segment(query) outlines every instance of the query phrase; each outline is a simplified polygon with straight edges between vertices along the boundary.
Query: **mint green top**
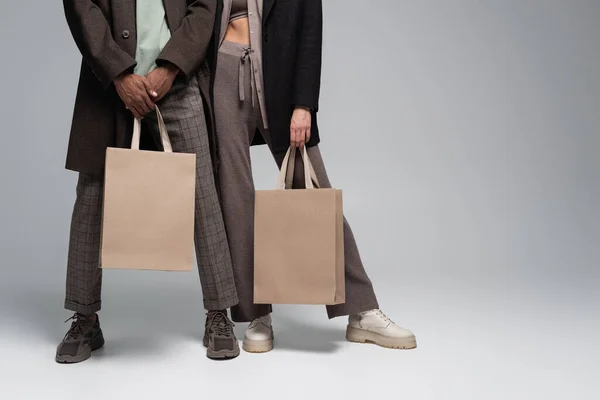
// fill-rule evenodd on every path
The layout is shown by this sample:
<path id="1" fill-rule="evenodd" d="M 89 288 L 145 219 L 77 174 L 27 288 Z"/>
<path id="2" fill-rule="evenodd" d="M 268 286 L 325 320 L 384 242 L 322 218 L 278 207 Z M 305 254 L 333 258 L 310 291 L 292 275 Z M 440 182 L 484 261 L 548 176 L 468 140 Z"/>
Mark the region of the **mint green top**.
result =
<path id="1" fill-rule="evenodd" d="M 135 74 L 144 76 L 156 68 L 156 60 L 162 50 L 171 37 L 171 33 L 167 24 L 163 0 L 136 0 L 136 25 L 137 35 L 136 60 L 137 64 L 134 70 Z"/>

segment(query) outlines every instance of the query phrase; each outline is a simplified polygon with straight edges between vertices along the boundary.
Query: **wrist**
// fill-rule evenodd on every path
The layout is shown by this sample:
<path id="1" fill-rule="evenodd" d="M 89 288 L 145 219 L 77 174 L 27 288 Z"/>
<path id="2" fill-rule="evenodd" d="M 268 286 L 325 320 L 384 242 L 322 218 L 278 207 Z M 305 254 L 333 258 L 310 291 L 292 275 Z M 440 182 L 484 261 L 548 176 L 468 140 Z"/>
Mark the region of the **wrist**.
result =
<path id="1" fill-rule="evenodd" d="M 126 78 L 134 74 L 134 67 L 131 67 L 123 71 L 115 77 L 112 80 L 113 83 L 120 82 L 121 82 Z"/>
<path id="2" fill-rule="evenodd" d="M 113 79 L 113 83 L 118 83 L 122 82 L 125 77 L 130 74 L 127 72 L 125 72 L 117 76 Z"/>
<path id="3" fill-rule="evenodd" d="M 303 110 L 305 111 L 310 112 L 313 110 L 309 107 L 301 106 L 297 106 L 296 105 L 295 110 Z"/>
<path id="4" fill-rule="evenodd" d="M 175 77 L 180 73 L 180 69 L 175 65 L 169 62 L 167 62 L 160 66 L 163 68 L 174 78 Z"/>

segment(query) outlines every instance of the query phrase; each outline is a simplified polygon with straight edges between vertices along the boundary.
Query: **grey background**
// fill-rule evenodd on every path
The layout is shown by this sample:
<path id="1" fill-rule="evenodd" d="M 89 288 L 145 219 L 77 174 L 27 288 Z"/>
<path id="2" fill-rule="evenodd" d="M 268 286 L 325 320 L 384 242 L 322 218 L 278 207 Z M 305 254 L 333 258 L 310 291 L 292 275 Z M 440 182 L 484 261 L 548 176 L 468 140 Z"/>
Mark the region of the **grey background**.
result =
<path id="1" fill-rule="evenodd" d="M 69 315 L 62 310 L 67 242 L 76 176 L 63 168 L 80 58 L 67 29 L 59 1 L 29 2 L 3 0 L 0 4 L 0 104 L 2 139 L 0 159 L 0 391 L 4 398 L 80 398 L 84 391 L 92 398 L 126 398 L 218 394 L 223 398 L 359 398 L 388 396 L 419 399 L 597 399 L 600 349 L 597 340 L 599 327 L 600 152 L 600 2 L 596 0 L 415 1 L 381 0 L 367 2 L 325 0 L 325 49 L 321 111 L 322 149 L 333 185 L 345 190 L 345 207 L 384 310 L 399 323 L 416 332 L 420 348 L 412 353 L 344 343 L 344 320 L 327 321 L 321 307 L 277 307 L 275 314 L 277 350 L 265 356 L 244 355 L 229 364 L 206 361 L 200 341 L 204 319 L 197 274 L 114 272 L 105 274 L 103 321 L 108 347 L 85 366 L 66 367 L 53 364 L 53 350 L 67 327 L 60 323 Z M 253 150 L 257 188 L 274 186 L 276 169 L 265 148 Z M 241 337 L 244 326 L 235 327 Z"/>

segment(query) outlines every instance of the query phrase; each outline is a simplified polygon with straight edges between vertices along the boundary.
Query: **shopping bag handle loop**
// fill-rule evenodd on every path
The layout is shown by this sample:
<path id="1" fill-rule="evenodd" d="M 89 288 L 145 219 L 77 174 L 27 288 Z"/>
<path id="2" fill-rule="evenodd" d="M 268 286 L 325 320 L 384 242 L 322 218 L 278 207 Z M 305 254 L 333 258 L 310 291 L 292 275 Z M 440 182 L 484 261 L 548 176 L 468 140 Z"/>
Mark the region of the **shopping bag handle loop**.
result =
<path id="1" fill-rule="evenodd" d="M 164 120 L 158 106 L 155 107 L 156 116 L 161 139 L 163 146 L 164 152 L 172 153 L 173 151 L 172 146 L 166 127 Z M 139 150 L 141 133 L 141 119 L 135 118 L 134 121 L 132 141 L 131 148 L 133 150 Z"/>
<path id="2" fill-rule="evenodd" d="M 296 152 L 296 148 L 291 146 L 287 151 L 283 161 L 279 176 L 277 190 L 287 190 L 292 188 L 295 166 Z M 305 189 L 314 189 L 320 187 L 314 168 L 308 156 L 308 153 L 305 146 L 300 147 L 300 148 L 304 169 Z"/>

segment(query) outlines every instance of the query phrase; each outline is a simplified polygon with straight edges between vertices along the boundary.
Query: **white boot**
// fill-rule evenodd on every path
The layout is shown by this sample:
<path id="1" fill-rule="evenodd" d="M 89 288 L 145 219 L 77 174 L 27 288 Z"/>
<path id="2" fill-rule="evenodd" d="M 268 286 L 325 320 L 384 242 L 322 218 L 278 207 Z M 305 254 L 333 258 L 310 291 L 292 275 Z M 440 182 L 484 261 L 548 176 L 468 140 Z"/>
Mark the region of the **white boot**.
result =
<path id="1" fill-rule="evenodd" d="M 273 348 L 273 341 L 274 337 L 273 332 L 271 314 L 253 320 L 246 331 L 242 347 L 244 351 L 252 353 L 262 353 L 271 351 Z"/>
<path id="2" fill-rule="evenodd" d="M 416 348 L 416 338 L 412 332 L 397 325 L 392 321 L 379 309 L 375 309 L 350 316 L 347 328 L 346 337 L 348 341 L 359 343 L 373 343 L 383 347 L 397 349 L 411 349 Z"/>

